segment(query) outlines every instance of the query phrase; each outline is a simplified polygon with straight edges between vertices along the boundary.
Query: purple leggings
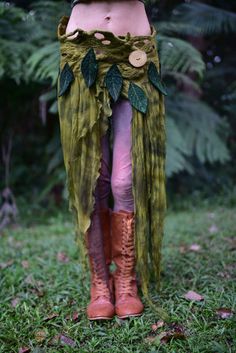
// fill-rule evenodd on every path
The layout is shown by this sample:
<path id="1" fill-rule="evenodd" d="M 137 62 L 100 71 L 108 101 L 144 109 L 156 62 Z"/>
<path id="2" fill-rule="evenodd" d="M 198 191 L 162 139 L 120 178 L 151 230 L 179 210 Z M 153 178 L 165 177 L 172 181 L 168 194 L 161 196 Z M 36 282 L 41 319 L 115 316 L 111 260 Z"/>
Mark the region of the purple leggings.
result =
<path id="1" fill-rule="evenodd" d="M 108 207 L 108 201 L 111 188 L 114 200 L 114 204 L 113 211 L 125 210 L 130 212 L 134 212 L 134 201 L 132 191 L 132 163 L 131 152 L 132 140 L 131 129 L 132 107 L 128 99 L 123 98 L 114 103 L 112 110 L 112 117 L 113 141 L 112 172 L 111 169 L 110 162 L 109 134 L 107 134 L 101 138 L 102 150 L 102 160 L 100 173 L 95 190 L 96 208 L 104 208 Z"/>

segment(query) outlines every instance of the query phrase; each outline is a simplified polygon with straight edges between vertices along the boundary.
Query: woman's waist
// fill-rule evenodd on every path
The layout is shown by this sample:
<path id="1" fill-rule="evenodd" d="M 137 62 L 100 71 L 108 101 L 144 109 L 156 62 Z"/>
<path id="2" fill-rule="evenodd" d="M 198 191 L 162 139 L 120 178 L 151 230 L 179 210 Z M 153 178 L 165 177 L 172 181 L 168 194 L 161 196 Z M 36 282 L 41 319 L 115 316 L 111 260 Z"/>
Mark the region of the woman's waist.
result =
<path id="1" fill-rule="evenodd" d="M 98 29 L 112 32 L 116 35 L 125 35 L 128 31 L 132 36 L 145 35 L 150 35 L 150 24 L 143 4 L 139 1 L 122 1 L 120 2 L 93 2 L 88 5 L 90 6 L 81 3 L 75 6 L 71 14 L 66 31 L 67 34 L 73 31 L 78 27 L 88 31 L 95 29 Z M 96 16 L 93 14 L 96 13 Z"/>

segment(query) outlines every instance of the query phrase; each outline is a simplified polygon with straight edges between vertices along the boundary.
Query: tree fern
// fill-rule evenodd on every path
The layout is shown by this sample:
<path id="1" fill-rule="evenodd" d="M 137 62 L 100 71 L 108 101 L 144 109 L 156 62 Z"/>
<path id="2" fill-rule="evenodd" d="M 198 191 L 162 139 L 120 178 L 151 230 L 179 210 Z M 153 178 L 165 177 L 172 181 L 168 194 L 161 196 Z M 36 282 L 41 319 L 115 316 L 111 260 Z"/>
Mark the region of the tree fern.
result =
<path id="1" fill-rule="evenodd" d="M 41 28 L 37 33 L 36 39 L 38 44 L 44 45 L 56 40 L 57 40 L 57 26 L 60 18 L 64 15 L 69 15 L 70 8 L 69 4 L 64 1 L 36 1 L 31 4 L 32 11 L 36 24 Z"/>
<path id="2" fill-rule="evenodd" d="M 166 101 L 168 122 L 167 128 L 171 124 L 171 130 L 167 130 L 167 137 L 169 146 L 175 150 L 175 159 L 177 150 L 182 158 L 178 157 L 178 166 L 172 158 L 173 153 L 170 149 L 170 157 L 167 150 L 167 170 L 170 172 L 186 169 L 190 171 L 192 170 L 189 165 L 189 156 L 195 156 L 199 159 L 201 163 L 209 162 L 212 163 L 217 162 L 224 163 L 230 160 L 230 154 L 226 145 L 226 138 L 229 132 L 229 124 L 225 121 L 211 108 L 207 104 L 192 97 L 177 92 Z M 224 134 L 219 133 L 223 130 Z M 176 122 L 174 125 L 172 121 Z"/>
<path id="3" fill-rule="evenodd" d="M 183 23 L 188 24 L 194 28 L 198 28 L 200 33 L 209 35 L 213 34 L 222 33 L 236 33 L 236 14 L 232 12 L 224 10 L 224 9 L 197 2 L 191 2 L 187 3 L 181 4 L 174 9 L 171 21 Z"/>
<path id="4" fill-rule="evenodd" d="M 167 115 L 166 120 L 166 128 L 167 144 L 166 153 L 167 151 L 166 158 L 166 173 L 167 177 L 171 176 L 175 173 L 177 173 L 183 170 L 187 170 L 189 173 L 194 174 L 194 170 L 190 163 L 188 162 L 187 157 L 190 151 L 187 147 L 186 140 L 183 138 L 182 133 L 174 119 Z"/>
<path id="5" fill-rule="evenodd" d="M 11 6 L 7 3 L 0 3 L 0 78 L 7 77 L 13 79 L 18 83 L 25 79 L 26 71 L 25 63 L 27 59 L 36 48 L 32 42 L 31 43 L 32 16 L 21 9 Z"/>
<path id="6" fill-rule="evenodd" d="M 27 75 L 33 79 L 38 81 L 43 82 L 49 80 L 52 86 L 55 86 L 58 74 L 59 64 L 59 42 L 52 42 L 35 51 L 29 58 L 26 63 L 28 70 Z"/>
<path id="7" fill-rule="evenodd" d="M 201 53 L 196 49 L 192 45 L 186 41 L 179 38 L 170 37 L 160 34 L 159 33 L 158 38 L 159 50 L 161 62 L 164 69 L 175 72 L 188 73 L 197 73 L 199 77 L 203 77 L 203 75 L 205 68 L 205 64 L 203 61 Z"/>

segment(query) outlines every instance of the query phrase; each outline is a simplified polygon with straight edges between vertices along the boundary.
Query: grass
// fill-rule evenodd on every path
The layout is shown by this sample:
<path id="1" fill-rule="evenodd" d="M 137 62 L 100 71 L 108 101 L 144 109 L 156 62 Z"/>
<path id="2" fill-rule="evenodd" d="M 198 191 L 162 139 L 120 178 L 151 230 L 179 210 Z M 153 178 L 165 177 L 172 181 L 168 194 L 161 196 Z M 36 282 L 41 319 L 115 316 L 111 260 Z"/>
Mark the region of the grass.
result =
<path id="1" fill-rule="evenodd" d="M 3 268 L 0 271 L 0 352 L 8 353 L 19 352 L 20 347 L 27 347 L 34 353 L 82 352 L 115 353 L 131 352 L 140 353 L 168 352 L 175 353 L 205 353 L 236 352 L 235 288 L 236 266 L 234 262 L 236 225 L 235 220 L 236 206 L 228 207 L 219 202 L 198 202 L 196 206 L 194 201 L 190 200 L 188 206 L 181 210 L 169 209 L 166 217 L 165 236 L 163 241 L 162 282 L 162 291 L 160 295 L 153 293 L 153 297 L 169 314 L 173 323 L 183 326 L 185 330 L 185 339 L 180 339 L 177 334 L 166 343 L 160 341 L 159 333 L 171 329 L 166 326 L 159 328 L 154 332 L 151 327 L 160 319 L 146 304 L 144 313 L 141 317 L 120 320 L 116 317 L 108 322 L 89 322 L 86 316 L 86 308 L 89 298 L 89 274 L 83 273 L 77 257 L 71 216 L 65 211 L 51 212 L 41 209 L 32 209 L 22 215 L 22 222 L 18 228 L 6 230 L 0 239 L 1 257 L 0 261 Z M 182 296 L 189 290 L 196 291 L 204 297 L 203 301 L 188 301 Z M 225 319 L 220 318 L 216 313 L 217 308 L 227 308 L 235 311 L 233 315 Z M 201 246 L 200 251 L 188 251 L 187 247 L 194 243 Z M 72 316 L 77 311 L 76 321 Z M 61 334 L 61 339 L 56 338 Z"/>

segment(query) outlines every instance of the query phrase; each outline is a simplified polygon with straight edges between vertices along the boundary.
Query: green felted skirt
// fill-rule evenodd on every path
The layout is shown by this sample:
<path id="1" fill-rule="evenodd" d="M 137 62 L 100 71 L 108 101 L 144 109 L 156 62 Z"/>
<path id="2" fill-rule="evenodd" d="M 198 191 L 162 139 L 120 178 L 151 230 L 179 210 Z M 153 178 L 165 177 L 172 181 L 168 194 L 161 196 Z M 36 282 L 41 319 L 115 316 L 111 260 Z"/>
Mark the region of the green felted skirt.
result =
<path id="1" fill-rule="evenodd" d="M 92 212 L 95 204 L 94 193 L 101 165 L 101 137 L 106 133 L 109 126 L 109 118 L 112 114 L 112 103 L 120 97 L 128 98 L 132 106 L 132 187 L 134 200 L 135 228 L 136 270 L 139 276 L 143 294 L 147 297 L 150 291 L 150 283 L 154 285 L 155 290 L 160 291 L 161 249 L 164 230 L 164 219 L 166 211 L 166 191 L 165 168 L 166 144 L 164 97 L 166 89 L 161 77 L 160 64 L 157 49 L 157 30 L 151 24 L 151 35 L 145 36 L 131 36 L 129 32 L 124 36 L 118 36 L 108 31 L 99 30 L 85 31 L 80 28 L 66 35 L 66 28 L 69 20 L 69 16 L 63 16 L 60 20 L 58 27 L 58 39 L 60 43 L 60 68 L 57 88 L 61 141 L 66 172 L 70 211 L 74 214 L 75 220 L 76 240 L 79 246 L 81 262 L 88 271 L 89 265 L 85 241 L 85 234 L 90 225 Z M 70 37 L 76 34 L 75 39 Z M 96 33 L 100 36 L 98 40 Z"/>

